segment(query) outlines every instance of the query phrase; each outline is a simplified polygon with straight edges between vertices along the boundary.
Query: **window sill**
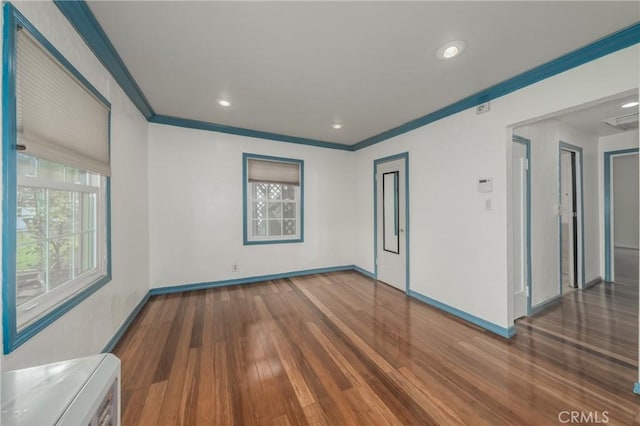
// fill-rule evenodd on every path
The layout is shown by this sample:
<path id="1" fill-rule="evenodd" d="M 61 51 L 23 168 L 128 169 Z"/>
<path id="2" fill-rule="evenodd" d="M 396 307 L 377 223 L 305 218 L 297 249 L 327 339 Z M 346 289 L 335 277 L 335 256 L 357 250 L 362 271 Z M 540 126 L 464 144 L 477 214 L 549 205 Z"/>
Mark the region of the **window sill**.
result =
<path id="1" fill-rule="evenodd" d="M 244 240 L 243 245 L 253 245 L 276 244 L 299 243 L 305 242 L 303 237 L 292 239 L 279 239 L 251 240 Z"/>

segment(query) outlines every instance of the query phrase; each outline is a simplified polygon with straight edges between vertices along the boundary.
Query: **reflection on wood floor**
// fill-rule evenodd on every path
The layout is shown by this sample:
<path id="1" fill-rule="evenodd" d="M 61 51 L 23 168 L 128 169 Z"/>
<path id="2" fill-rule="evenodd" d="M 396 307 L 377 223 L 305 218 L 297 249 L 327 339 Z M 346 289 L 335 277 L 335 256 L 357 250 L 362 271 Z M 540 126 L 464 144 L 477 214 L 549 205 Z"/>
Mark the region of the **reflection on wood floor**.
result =
<path id="1" fill-rule="evenodd" d="M 639 250 L 620 247 L 615 247 L 614 252 L 614 265 L 615 281 L 639 285 L 638 284 L 639 280 Z"/>
<path id="2" fill-rule="evenodd" d="M 640 420 L 639 398 L 630 391 L 637 378 L 637 286 L 598 285 L 588 291 L 572 293 L 572 300 L 533 318 L 519 322 L 517 336 L 508 341 L 405 296 L 401 292 L 352 272 L 341 272 L 155 297 L 150 300 L 114 352 L 122 359 L 123 424 L 263 425 L 312 424 L 339 425 L 417 424 L 526 425 L 559 424 L 558 416 L 562 411 L 605 412 L 610 424 L 631 424 Z"/>

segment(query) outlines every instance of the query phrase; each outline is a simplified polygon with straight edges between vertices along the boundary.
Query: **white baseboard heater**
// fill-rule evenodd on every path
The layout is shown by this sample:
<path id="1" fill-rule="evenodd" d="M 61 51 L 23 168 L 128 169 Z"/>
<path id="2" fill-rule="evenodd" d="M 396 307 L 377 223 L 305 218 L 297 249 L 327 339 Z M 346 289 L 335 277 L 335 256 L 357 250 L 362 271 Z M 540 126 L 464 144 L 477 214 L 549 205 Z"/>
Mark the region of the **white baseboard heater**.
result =
<path id="1" fill-rule="evenodd" d="M 1 426 L 18 425 L 37 425 L 41 426 L 58 425 L 120 426 L 120 360 L 112 354 L 102 354 L 2 373 L 1 415 L 0 419 Z"/>

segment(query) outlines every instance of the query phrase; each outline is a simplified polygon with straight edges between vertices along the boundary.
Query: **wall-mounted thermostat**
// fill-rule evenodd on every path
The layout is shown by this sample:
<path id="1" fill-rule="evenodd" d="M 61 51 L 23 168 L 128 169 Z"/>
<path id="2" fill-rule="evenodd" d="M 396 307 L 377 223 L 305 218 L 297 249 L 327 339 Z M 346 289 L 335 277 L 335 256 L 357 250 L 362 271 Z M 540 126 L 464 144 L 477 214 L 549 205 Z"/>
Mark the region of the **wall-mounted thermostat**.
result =
<path id="1" fill-rule="evenodd" d="M 483 193 L 493 192 L 491 191 L 493 190 L 492 183 L 492 179 L 490 178 L 480 178 L 482 179 L 478 179 L 478 192 Z"/>

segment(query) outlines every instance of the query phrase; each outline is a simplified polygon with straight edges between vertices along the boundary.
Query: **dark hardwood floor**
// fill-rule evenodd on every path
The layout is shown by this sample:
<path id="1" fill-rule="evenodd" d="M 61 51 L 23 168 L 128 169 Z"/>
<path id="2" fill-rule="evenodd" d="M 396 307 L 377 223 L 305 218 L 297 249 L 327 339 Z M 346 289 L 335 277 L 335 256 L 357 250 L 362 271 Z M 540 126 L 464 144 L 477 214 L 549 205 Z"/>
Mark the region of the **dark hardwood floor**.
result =
<path id="1" fill-rule="evenodd" d="M 354 272 L 342 272 L 155 297 L 151 299 L 113 352 L 122 359 L 123 424 L 257 425 L 321 424 L 328 425 L 371 425 L 398 424 L 543 425 L 560 424 L 559 413 L 576 411 L 607 418 L 609 424 L 640 424 L 640 398 L 631 392 L 638 375 L 638 287 L 602 284 L 568 296 L 563 304 L 517 324 L 518 336 L 508 341 L 405 296 L 399 291 Z"/>

